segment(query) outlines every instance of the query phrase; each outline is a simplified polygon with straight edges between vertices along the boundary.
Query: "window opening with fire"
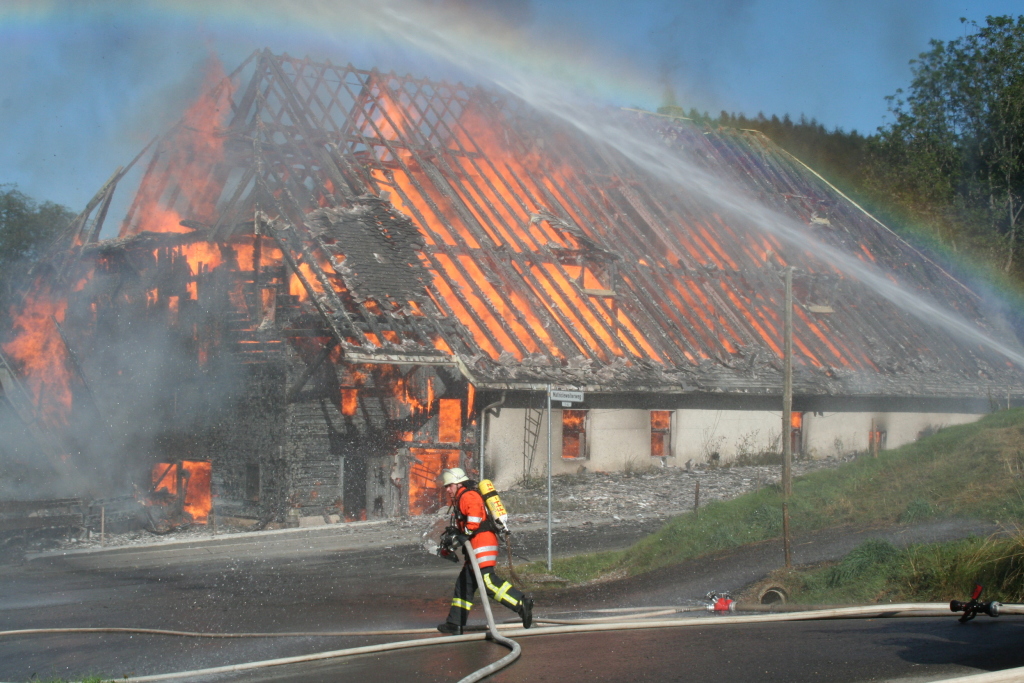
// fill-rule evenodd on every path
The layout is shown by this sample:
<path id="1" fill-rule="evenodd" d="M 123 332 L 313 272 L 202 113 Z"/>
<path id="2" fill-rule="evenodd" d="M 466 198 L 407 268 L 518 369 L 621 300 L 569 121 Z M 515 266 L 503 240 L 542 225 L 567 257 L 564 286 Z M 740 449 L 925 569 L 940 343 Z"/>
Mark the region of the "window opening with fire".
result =
<path id="1" fill-rule="evenodd" d="M 198 524 L 206 524 L 212 507 L 211 474 L 212 470 L 210 461 L 182 461 L 178 463 L 158 463 L 152 467 L 152 492 L 149 497 L 150 504 L 164 507 L 166 511 L 164 516 L 173 519 L 179 518 L 183 521 L 191 521 Z"/>
<path id="2" fill-rule="evenodd" d="M 650 414 L 651 444 L 651 451 L 650 453 L 652 457 L 665 457 L 671 455 L 671 431 L 672 411 L 652 410 Z"/>
<path id="3" fill-rule="evenodd" d="M 462 399 L 439 399 L 438 426 L 438 442 L 443 443 L 460 443 L 462 426 Z"/>
<path id="4" fill-rule="evenodd" d="M 880 451 L 885 450 L 886 446 L 887 433 L 885 429 L 872 420 L 871 428 L 869 434 L 868 444 L 870 453 L 876 457 Z"/>
<path id="5" fill-rule="evenodd" d="M 791 452 L 795 455 L 801 455 L 803 448 L 803 433 L 802 429 L 804 413 L 802 412 L 793 411 L 791 414 Z"/>
<path id="6" fill-rule="evenodd" d="M 587 410 L 562 410 L 562 459 L 585 459 L 588 455 L 586 434 Z"/>
<path id="7" fill-rule="evenodd" d="M 358 388 L 341 388 L 341 412 L 344 417 L 352 417 L 356 415 L 358 410 Z"/>

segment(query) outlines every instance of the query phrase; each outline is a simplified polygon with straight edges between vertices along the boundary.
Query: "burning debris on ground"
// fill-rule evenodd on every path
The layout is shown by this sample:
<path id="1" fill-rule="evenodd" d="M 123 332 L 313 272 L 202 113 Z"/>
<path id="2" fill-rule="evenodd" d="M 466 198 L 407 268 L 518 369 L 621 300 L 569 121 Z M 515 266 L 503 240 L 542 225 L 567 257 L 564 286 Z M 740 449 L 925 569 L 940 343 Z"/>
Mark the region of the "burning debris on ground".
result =
<path id="1" fill-rule="evenodd" d="M 0 345 L 0 420 L 20 445 L 3 453 L 24 470 L 25 489 L 62 481 L 50 494 L 97 499 L 128 495 L 147 508 L 154 529 L 204 523 L 206 509 L 266 526 L 292 517 L 358 520 L 430 513 L 444 504 L 436 479 L 443 467 L 477 468 L 481 454 L 504 446 L 481 439 L 483 406 L 508 401 L 508 411 L 528 409 L 512 459 L 522 451 L 523 471 L 502 476 L 530 476 L 540 422 L 530 407 L 551 385 L 584 389 L 595 407 L 663 413 L 682 407 L 774 410 L 782 391 L 782 269 L 795 268 L 795 405 L 809 411 L 904 405 L 964 413 L 1023 377 L 996 351 L 962 341 L 913 317 L 803 245 L 788 243 L 706 197 L 651 176 L 623 154 L 506 96 L 475 88 L 257 51 L 229 76 L 216 72 L 181 124 L 116 173 L 36 267 L 21 310 Z M 633 111 L 608 114 L 674 158 L 795 224 L 801 233 L 935 300 L 1016 350 L 1019 346 L 984 309 L 979 298 L 762 136 Z M 115 238 L 101 239 L 112 195 L 137 161 L 141 180 Z M 586 461 L 585 416 L 579 417 L 560 454 L 567 462 Z M 662 447 L 625 453 L 625 457 L 670 457 L 671 419 L 652 419 Z"/>

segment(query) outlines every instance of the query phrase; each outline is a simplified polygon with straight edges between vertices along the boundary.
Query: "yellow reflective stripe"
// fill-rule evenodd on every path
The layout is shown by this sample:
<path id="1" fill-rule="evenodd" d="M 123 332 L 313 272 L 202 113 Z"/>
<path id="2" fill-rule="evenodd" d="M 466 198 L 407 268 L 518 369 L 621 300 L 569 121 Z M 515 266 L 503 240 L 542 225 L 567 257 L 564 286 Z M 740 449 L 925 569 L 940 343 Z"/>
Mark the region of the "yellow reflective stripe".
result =
<path id="1" fill-rule="evenodd" d="M 486 585 L 496 600 L 500 602 L 504 601 L 515 607 L 519 603 L 515 599 L 507 596 L 507 593 L 513 586 L 506 580 L 500 588 L 494 585 L 489 574 L 485 574 L 483 578 Z"/>
<path id="2" fill-rule="evenodd" d="M 503 585 L 495 594 L 495 599 L 500 602 L 506 598 L 506 594 L 512 587 L 510 582 L 506 581 Z M 509 598 L 508 602 L 514 605 L 518 602 L 514 598 Z"/>
<path id="3" fill-rule="evenodd" d="M 484 553 L 497 553 L 500 547 L 496 545 L 490 545 L 492 546 L 487 546 L 473 547 L 477 555 Z"/>
<path id="4" fill-rule="evenodd" d="M 457 598 L 453 598 L 451 605 L 457 607 L 467 610 L 471 610 L 472 606 L 472 602 Z"/>
<path id="5" fill-rule="evenodd" d="M 472 523 L 478 523 L 483 521 L 483 517 L 467 516 L 467 522 Z"/>

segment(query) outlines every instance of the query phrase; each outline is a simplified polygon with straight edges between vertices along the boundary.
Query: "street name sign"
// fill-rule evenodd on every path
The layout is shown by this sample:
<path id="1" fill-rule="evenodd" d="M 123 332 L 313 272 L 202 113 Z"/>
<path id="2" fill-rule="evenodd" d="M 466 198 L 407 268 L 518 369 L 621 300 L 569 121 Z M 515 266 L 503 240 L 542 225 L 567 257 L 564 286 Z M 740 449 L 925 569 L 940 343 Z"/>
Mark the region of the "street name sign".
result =
<path id="1" fill-rule="evenodd" d="M 569 391 L 550 389 L 550 399 L 553 401 L 562 401 L 582 403 L 584 399 L 584 395 L 583 392 L 573 391 Z"/>

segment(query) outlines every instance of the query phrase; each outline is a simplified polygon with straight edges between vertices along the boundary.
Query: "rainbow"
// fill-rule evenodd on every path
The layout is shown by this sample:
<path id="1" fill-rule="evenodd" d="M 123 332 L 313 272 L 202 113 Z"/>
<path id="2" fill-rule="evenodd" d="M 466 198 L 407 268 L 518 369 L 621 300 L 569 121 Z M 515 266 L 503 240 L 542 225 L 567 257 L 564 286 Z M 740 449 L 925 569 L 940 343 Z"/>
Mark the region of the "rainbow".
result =
<path id="1" fill-rule="evenodd" d="M 148 2 L 103 2 L 69 3 L 56 0 L 8 0 L 0 6 L 0 39 L 20 41 L 50 40 L 74 33 L 123 31 L 193 34 L 194 41 L 205 42 L 229 65 L 238 62 L 252 50 L 266 46 L 277 52 L 287 51 L 300 56 L 351 61 L 361 67 L 407 67 L 420 76 L 443 77 L 460 70 L 415 46 L 428 31 L 458 45 L 463 53 L 503 67 L 521 78 L 540 77 L 557 79 L 570 88 L 584 92 L 610 105 L 655 107 L 664 91 L 656 76 L 577 43 L 555 42 L 479 16 L 469 17 L 435 9 L 428 12 L 412 3 L 399 1 L 363 2 L 352 0 L 291 3 L 265 0 L 226 0 L 203 2 L 196 0 L 152 0 Z"/>

